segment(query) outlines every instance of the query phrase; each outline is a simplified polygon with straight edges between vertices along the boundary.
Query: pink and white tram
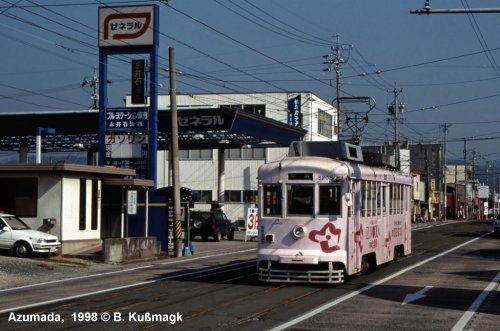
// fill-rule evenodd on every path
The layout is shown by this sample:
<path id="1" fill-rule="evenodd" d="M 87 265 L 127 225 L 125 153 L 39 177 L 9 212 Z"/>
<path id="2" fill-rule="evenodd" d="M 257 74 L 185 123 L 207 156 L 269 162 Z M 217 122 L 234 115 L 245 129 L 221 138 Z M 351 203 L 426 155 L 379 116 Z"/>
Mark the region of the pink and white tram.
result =
<path id="1" fill-rule="evenodd" d="M 359 146 L 336 142 L 293 142 L 288 155 L 284 159 L 261 166 L 258 171 L 259 191 L 259 217 L 258 268 L 259 280 L 269 282 L 295 282 L 340 283 L 344 281 L 345 276 L 373 270 L 377 266 L 411 253 L 411 177 L 382 167 L 375 167 L 362 164 L 362 152 Z"/>

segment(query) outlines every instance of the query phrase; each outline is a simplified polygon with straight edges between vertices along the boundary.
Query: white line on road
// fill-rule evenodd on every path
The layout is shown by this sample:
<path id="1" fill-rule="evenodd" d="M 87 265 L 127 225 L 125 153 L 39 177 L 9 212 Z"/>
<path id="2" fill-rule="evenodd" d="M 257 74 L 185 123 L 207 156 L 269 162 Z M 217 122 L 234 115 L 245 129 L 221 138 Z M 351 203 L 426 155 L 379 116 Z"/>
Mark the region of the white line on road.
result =
<path id="1" fill-rule="evenodd" d="M 127 285 L 90 292 L 80 294 L 36 303 L 0 310 L 0 314 L 8 313 L 30 308 L 42 306 L 80 298 L 95 295 L 102 294 L 114 291 L 119 290 L 141 286 L 161 282 L 166 280 L 175 279 L 181 277 L 189 276 L 207 272 L 218 270 L 229 267 L 226 265 L 221 266 L 217 266 L 210 268 L 168 276 L 162 278 L 146 281 L 134 283 Z M 243 262 L 232 263 L 231 266 L 236 266 L 246 264 L 249 262 L 247 261 L 241 261 Z"/>
<path id="2" fill-rule="evenodd" d="M 4 289 L 0 289 L 0 293 L 4 292 L 11 291 L 28 288 L 44 286 L 45 285 L 60 283 L 70 281 L 110 275 L 115 274 L 134 271 L 144 269 L 150 268 L 158 264 L 150 264 L 150 265 L 134 267 L 135 268 L 129 268 L 113 271 L 105 272 L 89 275 L 68 278 L 33 284 L 10 288 Z M 163 265 L 167 265 L 176 264 L 188 261 L 200 260 L 209 258 L 248 252 L 256 250 L 256 248 L 252 248 L 254 249 L 249 249 L 236 251 L 232 252 L 215 254 L 186 259 L 182 259 L 173 261 L 165 262 L 157 263 Z"/>
<path id="3" fill-rule="evenodd" d="M 354 291 L 327 303 L 319 307 L 292 320 L 277 326 L 270 331 L 279 331 L 291 327 L 320 313 L 354 297 L 388 281 L 400 276 L 405 273 L 428 263 L 436 259 L 446 255 L 454 251 L 472 243 L 490 234 L 489 232 L 478 237 L 461 244 L 427 259 L 399 271 L 391 275 L 379 280 L 356 291 Z"/>
<path id="4" fill-rule="evenodd" d="M 495 286 L 499 283 L 500 279 L 500 271 L 493 280 L 471 305 L 452 329 L 451 331 L 462 331 L 466 326 L 470 319 L 471 319 L 483 302 L 491 292 Z"/>

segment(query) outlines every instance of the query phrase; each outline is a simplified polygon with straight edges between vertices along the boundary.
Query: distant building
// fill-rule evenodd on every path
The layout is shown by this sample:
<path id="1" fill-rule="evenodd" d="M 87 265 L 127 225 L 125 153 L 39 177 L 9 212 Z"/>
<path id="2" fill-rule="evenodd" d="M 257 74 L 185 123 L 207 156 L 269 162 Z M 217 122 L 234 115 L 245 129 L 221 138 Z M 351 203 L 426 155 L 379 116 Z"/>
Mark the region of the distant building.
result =
<path id="1" fill-rule="evenodd" d="M 400 166 L 402 172 L 412 174 L 414 178 L 418 178 L 419 191 L 418 201 L 414 195 L 415 212 L 414 219 L 422 219 L 426 221 L 442 219 L 444 217 L 443 170 L 443 150 L 442 145 L 437 143 L 425 144 L 417 144 L 403 143 L 400 149 Z M 387 155 L 391 165 L 395 166 L 394 155 L 394 146 L 385 144 L 380 146 L 363 146 L 363 150 L 382 153 Z"/>

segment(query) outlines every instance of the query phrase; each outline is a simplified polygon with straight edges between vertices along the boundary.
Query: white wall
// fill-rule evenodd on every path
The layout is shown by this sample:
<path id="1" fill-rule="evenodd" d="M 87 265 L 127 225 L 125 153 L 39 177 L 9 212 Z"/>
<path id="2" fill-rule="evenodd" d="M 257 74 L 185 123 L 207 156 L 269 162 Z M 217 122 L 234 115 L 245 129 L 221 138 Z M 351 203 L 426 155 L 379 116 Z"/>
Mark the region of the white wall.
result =
<path id="1" fill-rule="evenodd" d="M 79 230 L 79 214 L 80 192 L 80 178 L 63 178 L 62 183 L 62 203 L 63 207 L 62 216 L 63 221 L 60 239 L 64 241 L 77 240 L 100 239 L 100 208 L 98 214 L 98 226 L 96 230 L 91 230 L 92 206 L 92 180 L 86 180 L 87 189 L 86 192 L 86 230 Z"/>
<path id="2" fill-rule="evenodd" d="M 38 203 L 37 218 L 42 225 L 43 223 L 43 218 L 56 218 L 56 224 L 51 228 L 46 228 L 47 232 L 61 237 L 61 223 L 62 219 L 61 214 L 61 200 L 62 192 L 61 177 L 40 177 L 38 180 Z"/>

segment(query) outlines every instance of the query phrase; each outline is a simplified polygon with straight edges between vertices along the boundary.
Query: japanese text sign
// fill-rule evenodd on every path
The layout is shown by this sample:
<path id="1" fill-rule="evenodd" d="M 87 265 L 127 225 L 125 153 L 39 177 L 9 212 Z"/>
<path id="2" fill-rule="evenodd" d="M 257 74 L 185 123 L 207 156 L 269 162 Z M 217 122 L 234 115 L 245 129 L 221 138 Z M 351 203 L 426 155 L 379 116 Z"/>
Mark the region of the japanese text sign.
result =
<path id="1" fill-rule="evenodd" d="M 155 43 L 155 27 L 158 22 L 154 22 L 154 14 L 155 6 L 150 5 L 146 6 L 110 7 L 99 7 L 99 47 L 109 47 L 148 46 L 153 46 Z"/>

